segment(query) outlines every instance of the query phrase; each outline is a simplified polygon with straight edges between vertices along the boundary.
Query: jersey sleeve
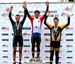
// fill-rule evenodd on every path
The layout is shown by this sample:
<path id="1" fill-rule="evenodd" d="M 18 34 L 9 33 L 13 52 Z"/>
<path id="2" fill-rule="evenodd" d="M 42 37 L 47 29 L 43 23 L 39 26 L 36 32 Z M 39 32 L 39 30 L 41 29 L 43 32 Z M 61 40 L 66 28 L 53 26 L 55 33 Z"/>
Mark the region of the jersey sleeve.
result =
<path id="1" fill-rule="evenodd" d="M 45 18 L 45 16 L 44 16 L 40 17 L 41 24 Z"/>
<path id="2" fill-rule="evenodd" d="M 65 24 L 63 24 L 59 25 L 61 29 L 63 29 L 69 25 L 70 23 L 70 17 L 68 17 L 68 22 Z"/>
<path id="3" fill-rule="evenodd" d="M 46 23 L 50 29 L 53 27 L 53 24 L 47 23 Z"/>
<path id="4" fill-rule="evenodd" d="M 48 12 L 49 6 L 47 6 L 46 10 L 44 15 L 40 18 L 41 22 L 42 23 L 46 16 L 46 12 Z"/>
<path id="5" fill-rule="evenodd" d="M 31 16 L 29 16 L 30 21 L 33 21 L 35 19 Z"/>
<path id="6" fill-rule="evenodd" d="M 65 29 L 63 28 L 67 25 L 65 24 L 59 24 L 59 26 L 61 29 Z"/>
<path id="7" fill-rule="evenodd" d="M 47 22 L 47 18 L 48 18 L 46 15 L 44 22 L 44 23 L 50 30 L 53 26 L 53 25 Z"/>
<path id="8" fill-rule="evenodd" d="M 24 16 L 21 22 L 22 26 L 23 25 L 26 19 L 27 13 L 26 15 L 26 10 L 24 10 Z"/>
<path id="9" fill-rule="evenodd" d="M 11 12 L 9 12 L 9 18 L 11 23 L 14 24 L 15 23 L 11 16 Z"/>
<path id="10" fill-rule="evenodd" d="M 30 20 L 32 22 L 34 18 L 29 14 L 28 9 L 26 9 L 26 14 L 27 12 L 28 17 Z"/>

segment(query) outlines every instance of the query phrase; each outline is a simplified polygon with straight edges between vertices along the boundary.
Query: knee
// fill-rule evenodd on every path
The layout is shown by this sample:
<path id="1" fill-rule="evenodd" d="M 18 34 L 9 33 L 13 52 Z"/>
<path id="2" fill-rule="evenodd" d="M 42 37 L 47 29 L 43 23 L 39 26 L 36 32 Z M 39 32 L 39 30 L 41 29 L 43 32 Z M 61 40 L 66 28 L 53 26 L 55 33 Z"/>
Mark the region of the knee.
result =
<path id="1" fill-rule="evenodd" d="M 13 52 L 16 52 L 16 48 L 13 48 Z"/>
<path id="2" fill-rule="evenodd" d="M 35 47 L 32 47 L 32 51 L 36 50 L 35 49 Z"/>
<path id="3" fill-rule="evenodd" d="M 36 47 L 34 46 L 36 45 L 32 44 L 32 48 Z"/>
<path id="4" fill-rule="evenodd" d="M 22 48 L 19 48 L 19 52 L 22 53 Z"/>
<path id="5" fill-rule="evenodd" d="M 40 52 L 40 47 L 38 47 L 37 50 L 37 52 Z"/>

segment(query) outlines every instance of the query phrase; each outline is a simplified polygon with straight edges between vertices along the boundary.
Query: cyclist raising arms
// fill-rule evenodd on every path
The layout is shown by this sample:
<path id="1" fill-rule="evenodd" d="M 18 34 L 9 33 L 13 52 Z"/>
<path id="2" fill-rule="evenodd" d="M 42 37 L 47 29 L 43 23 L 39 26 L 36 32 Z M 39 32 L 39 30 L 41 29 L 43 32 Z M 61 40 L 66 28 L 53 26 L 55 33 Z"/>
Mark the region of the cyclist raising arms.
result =
<path id="1" fill-rule="evenodd" d="M 40 57 L 40 51 L 41 37 L 41 29 L 42 23 L 46 16 L 46 12 L 48 11 L 49 6 L 49 2 L 46 2 L 47 9 L 46 10 L 45 14 L 44 15 L 40 17 L 40 11 L 39 10 L 35 10 L 34 12 L 34 16 L 36 17 L 31 16 L 28 11 L 27 9 L 27 14 L 31 22 L 32 28 L 32 34 L 31 38 L 32 50 L 32 60 L 31 58 L 32 62 L 34 60 L 35 48 L 35 44 L 37 44 L 36 48 L 37 46 L 37 58 L 39 61 Z M 26 5 L 26 2 L 25 3 Z"/>
<path id="2" fill-rule="evenodd" d="M 25 21 L 27 13 L 26 15 L 26 8 L 25 3 L 23 7 L 24 9 L 24 16 L 22 21 L 20 23 L 20 15 L 18 14 L 15 16 L 16 22 L 12 19 L 11 14 L 12 14 L 13 6 L 10 7 L 9 18 L 12 25 L 13 30 L 14 34 L 13 41 L 13 58 L 14 64 L 16 64 L 15 60 L 16 58 L 16 52 L 17 44 L 19 44 L 19 64 L 21 64 L 22 53 L 23 43 L 22 28 Z"/>
<path id="3" fill-rule="evenodd" d="M 54 63 L 53 62 L 53 58 L 54 54 L 55 51 L 56 60 L 56 64 L 58 64 L 59 58 L 60 45 L 61 37 L 61 33 L 63 29 L 67 27 L 70 23 L 70 18 L 68 14 L 66 14 L 68 17 L 68 22 L 64 24 L 59 25 L 61 24 L 59 24 L 59 20 L 56 16 L 53 20 L 54 22 L 54 24 L 51 24 L 47 22 L 47 18 L 49 14 L 49 11 L 48 13 L 47 11 L 46 16 L 44 23 L 50 30 L 51 37 L 50 50 L 50 64 Z"/>

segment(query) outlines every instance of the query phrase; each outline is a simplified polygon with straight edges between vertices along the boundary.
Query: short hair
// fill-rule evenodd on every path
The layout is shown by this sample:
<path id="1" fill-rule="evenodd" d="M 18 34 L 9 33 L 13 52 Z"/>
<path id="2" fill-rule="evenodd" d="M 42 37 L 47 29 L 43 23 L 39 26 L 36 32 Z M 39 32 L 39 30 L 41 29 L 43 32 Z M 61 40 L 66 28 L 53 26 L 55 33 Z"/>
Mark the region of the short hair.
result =
<path id="1" fill-rule="evenodd" d="M 40 11 L 39 10 L 35 10 L 34 14 L 35 12 L 35 14 L 38 13 L 40 14 Z"/>
<path id="2" fill-rule="evenodd" d="M 59 19 L 56 17 L 55 16 L 54 21 L 56 18 L 59 22 Z"/>
<path id="3" fill-rule="evenodd" d="M 20 16 L 18 13 L 16 16 Z"/>

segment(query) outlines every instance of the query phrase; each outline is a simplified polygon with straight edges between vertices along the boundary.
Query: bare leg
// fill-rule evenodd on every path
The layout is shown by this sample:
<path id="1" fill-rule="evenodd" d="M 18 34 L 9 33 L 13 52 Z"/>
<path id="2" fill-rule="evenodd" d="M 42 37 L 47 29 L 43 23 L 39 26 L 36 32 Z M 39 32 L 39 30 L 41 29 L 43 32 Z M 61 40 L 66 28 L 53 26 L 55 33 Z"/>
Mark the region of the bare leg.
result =
<path id="1" fill-rule="evenodd" d="M 16 47 L 13 47 L 13 60 L 15 63 L 16 55 Z"/>
<path id="2" fill-rule="evenodd" d="M 19 60 L 21 63 L 22 55 L 22 51 L 23 47 L 19 47 Z"/>

